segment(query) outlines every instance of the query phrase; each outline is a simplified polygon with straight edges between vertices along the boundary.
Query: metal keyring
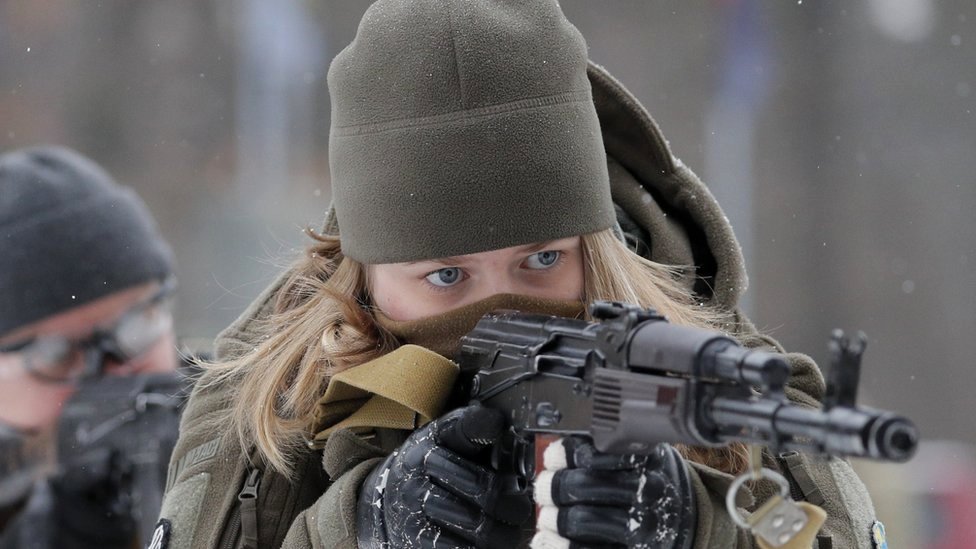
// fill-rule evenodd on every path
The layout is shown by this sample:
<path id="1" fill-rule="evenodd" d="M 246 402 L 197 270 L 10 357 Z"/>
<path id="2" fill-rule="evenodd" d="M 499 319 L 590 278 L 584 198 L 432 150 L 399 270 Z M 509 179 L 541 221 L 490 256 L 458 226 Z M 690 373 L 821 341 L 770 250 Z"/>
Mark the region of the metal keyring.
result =
<path id="1" fill-rule="evenodd" d="M 766 478 L 775 482 L 780 485 L 781 491 L 780 496 L 784 498 L 789 498 L 789 485 L 787 480 L 780 474 L 773 470 L 766 468 L 760 468 L 757 473 L 740 475 L 733 480 L 728 489 L 726 496 L 726 502 L 727 510 L 730 516 L 735 523 L 742 528 L 748 530 L 752 528 L 742 517 L 735 504 L 735 496 L 738 491 L 747 480 L 758 480 L 762 478 Z"/>

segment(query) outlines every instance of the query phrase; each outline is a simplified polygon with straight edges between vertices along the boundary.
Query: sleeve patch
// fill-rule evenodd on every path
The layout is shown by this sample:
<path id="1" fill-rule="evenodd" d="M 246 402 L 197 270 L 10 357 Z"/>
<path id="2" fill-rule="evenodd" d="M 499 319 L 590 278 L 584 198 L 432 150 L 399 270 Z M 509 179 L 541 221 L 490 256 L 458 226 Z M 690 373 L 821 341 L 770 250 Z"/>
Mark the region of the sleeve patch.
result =
<path id="1" fill-rule="evenodd" d="M 871 531 L 872 544 L 875 549 L 889 549 L 886 540 L 886 534 L 884 525 L 879 521 L 875 520 L 872 526 Z"/>
<path id="2" fill-rule="evenodd" d="M 157 524 L 147 549 L 166 549 L 169 544 L 171 525 L 170 521 L 166 519 L 160 519 Z"/>

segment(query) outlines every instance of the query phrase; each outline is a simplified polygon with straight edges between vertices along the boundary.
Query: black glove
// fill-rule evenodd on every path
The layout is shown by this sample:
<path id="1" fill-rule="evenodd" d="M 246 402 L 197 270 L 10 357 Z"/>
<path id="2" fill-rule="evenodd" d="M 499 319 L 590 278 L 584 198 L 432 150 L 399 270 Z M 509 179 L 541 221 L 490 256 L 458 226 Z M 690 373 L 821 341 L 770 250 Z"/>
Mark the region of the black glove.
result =
<path id="1" fill-rule="evenodd" d="M 90 450 L 67 464 L 64 471 L 50 480 L 54 499 L 54 515 L 58 521 L 57 537 L 59 547 L 72 548 L 76 547 L 129 548 L 136 538 L 136 525 L 132 513 L 132 466 L 116 451 L 104 448 Z"/>
<path id="2" fill-rule="evenodd" d="M 697 521 L 693 488 L 683 460 L 674 448 L 667 444 L 659 444 L 652 454 L 646 456 L 601 454 L 587 441 L 577 438 L 563 438 L 551 444 L 544 453 L 544 468 L 535 480 L 535 500 L 541 507 L 536 536 L 532 540 L 532 547 L 608 548 L 631 547 L 647 549 L 686 549 L 691 547 Z"/>
<path id="3" fill-rule="evenodd" d="M 391 455 L 370 473 L 360 491 L 357 513 L 358 543 L 363 548 L 431 548 L 447 548 L 512 549 L 523 534 L 519 527 L 533 519 L 533 507 L 530 497 L 507 491 L 501 475 L 488 465 L 490 449 L 499 439 L 505 429 L 503 413 L 475 405 L 455 410 L 416 431 Z"/>

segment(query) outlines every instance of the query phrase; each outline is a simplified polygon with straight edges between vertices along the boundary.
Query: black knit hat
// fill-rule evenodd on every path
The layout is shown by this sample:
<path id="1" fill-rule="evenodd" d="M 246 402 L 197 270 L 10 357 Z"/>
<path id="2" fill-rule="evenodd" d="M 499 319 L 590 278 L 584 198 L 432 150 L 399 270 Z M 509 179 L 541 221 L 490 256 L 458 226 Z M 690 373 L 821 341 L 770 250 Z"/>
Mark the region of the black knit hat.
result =
<path id="1" fill-rule="evenodd" d="M 43 146 L 14 151 L 0 156 L 0 335 L 55 314 L 145 282 L 164 279 L 173 272 L 172 251 L 159 233 L 151 214 L 134 191 L 117 185 L 108 174 L 89 159 L 65 148 Z"/>
<path id="2" fill-rule="evenodd" d="M 615 221 L 602 136 L 587 75 L 587 50 L 581 34 L 564 16 L 555 0 L 377 0 L 364 15 L 354 41 L 333 59 L 328 76 L 332 107 L 330 150 L 333 198 L 344 254 L 364 263 L 390 263 L 459 255 L 589 233 L 612 227 Z"/>

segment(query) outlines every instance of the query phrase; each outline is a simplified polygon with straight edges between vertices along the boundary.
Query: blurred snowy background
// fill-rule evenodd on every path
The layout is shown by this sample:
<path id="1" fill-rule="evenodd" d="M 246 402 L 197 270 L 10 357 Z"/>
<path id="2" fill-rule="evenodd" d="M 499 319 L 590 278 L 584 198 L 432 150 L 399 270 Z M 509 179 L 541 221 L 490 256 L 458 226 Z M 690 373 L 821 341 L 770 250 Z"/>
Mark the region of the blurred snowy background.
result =
<path id="1" fill-rule="evenodd" d="M 563 9 L 588 40 L 591 55 L 636 94 L 659 123 L 677 155 L 714 189 L 742 241 L 752 278 L 746 306 L 754 321 L 790 348 L 824 361 L 830 329 L 864 330 L 870 338 L 861 387 L 862 403 L 901 411 L 917 422 L 926 441 L 919 456 L 906 466 L 859 464 L 895 547 L 973 547 L 976 483 L 974 415 L 976 304 L 976 10 L 968 0 L 622 1 L 562 0 Z M 178 333 L 208 339 L 229 323 L 304 243 L 300 228 L 321 223 L 330 195 L 327 152 L 329 109 L 325 78 L 330 59 L 351 40 L 368 0 L 171 0 L 167 2 L 0 0 L 0 150 L 44 142 L 69 145 L 93 157 L 146 198 L 179 260 Z"/>

